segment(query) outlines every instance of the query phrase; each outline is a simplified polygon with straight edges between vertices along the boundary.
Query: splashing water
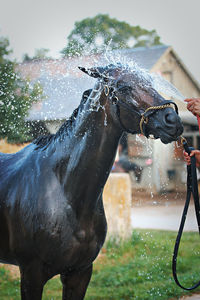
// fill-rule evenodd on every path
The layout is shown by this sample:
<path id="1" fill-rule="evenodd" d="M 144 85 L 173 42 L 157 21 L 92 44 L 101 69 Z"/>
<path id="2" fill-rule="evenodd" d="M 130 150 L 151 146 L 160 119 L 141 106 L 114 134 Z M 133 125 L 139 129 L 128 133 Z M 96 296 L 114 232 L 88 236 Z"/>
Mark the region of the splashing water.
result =
<path id="1" fill-rule="evenodd" d="M 152 73 L 151 76 L 153 81 L 152 84 L 153 88 L 158 91 L 162 92 L 168 96 L 174 98 L 175 98 L 181 101 L 184 101 L 185 98 L 177 88 L 171 83 L 158 74 Z"/>
<path id="2" fill-rule="evenodd" d="M 86 89 L 93 88 L 91 109 L 97 111 L 101 108 L 104 109 L 99 102 L 99 97 L 102 91 L 102 87 L 96 86 L 96 79 L 88 76 L 81 76 L 77 66 L 91 67 L 111 65 L 110 64 L 123 66 L 125 70 L 127 69 L 134 73 L 137 80 L 137 84 L 147 89 L 152 87 L 156 90 L 162 92 L 166 95 L 183 101 L 185 97 L 169 82 L 157 74 L 152 74 L 147 70 L 142 68 L 124 52 L 120 50 L 111 51 L 108 44 L 104 50 L 104 54 L 90 55 L 76 58 L 72 57 L 66 61 L 62 59 L 47 63 L 45 61 L 40 67 L 40 73 L 39 78 L 35 78 L 44 87 L 44 95 L 46 95 L 46 99 L 40 106 L 35 106 L 30 114 L 31 118 L 40 120 L 45 118 L 48 120 L 64 119 L 70 117 L 74 109 L 79 105 L 82 94 Z M 104 125 L 107 126 L 107 116 L 105 116 Z M 56 100 L 56 105 L 57 109 L 55 111 L 55 98 Z"/>
<path id="3" fill-rule="evenodd" d="M 160 75 L 155 73 L 149 73 L 149 71 L 141 67 L 134 61 L 130 61 L 130 59 L 123 55 L 119 50 L 115 51 L 109 51 L 107 47 L 105 50 L 104 59 L 109 63 L 116 65 L 119 63 L 123 65 L 128 67 L 140 80 L 139 79 L 139 84 L 140 84 L 147 88 L 150 86 L 152 87 L 159 92 L 163 93 L 168 96 L 168 97 L 177 99 L 183 102 L 186 97 L 185 98 L 182 94 L 175 86 Z"/>

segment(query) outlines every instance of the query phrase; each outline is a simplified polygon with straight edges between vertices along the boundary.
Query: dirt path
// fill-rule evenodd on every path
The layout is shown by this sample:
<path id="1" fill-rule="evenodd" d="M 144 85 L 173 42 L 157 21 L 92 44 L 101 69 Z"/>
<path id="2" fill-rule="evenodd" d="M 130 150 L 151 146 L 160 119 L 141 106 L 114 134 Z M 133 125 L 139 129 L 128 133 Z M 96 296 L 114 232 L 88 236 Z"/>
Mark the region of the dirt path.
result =
<path id="1" fill-rule="evenodd" d="M 185 193 L 169 193 L 158 195 L 150 195 L 146 193 L 142 192 L 133 192 L 132 202 L 131 219 L 132 227 L 136 228 L 166 230 L 178 231 L 183 210 L 185 203 Z M 185 224 L 184 231 L 197 231 L 198 229 L 195 213 L 194 204 L 192 198 L 191 200 Z"/>
<path id="2" fill-rule="evenodd" d="M 191 296 L 185 296 L 179 299 L 182 300 L 200 300 L 200 294 L 195 294 Z"/>

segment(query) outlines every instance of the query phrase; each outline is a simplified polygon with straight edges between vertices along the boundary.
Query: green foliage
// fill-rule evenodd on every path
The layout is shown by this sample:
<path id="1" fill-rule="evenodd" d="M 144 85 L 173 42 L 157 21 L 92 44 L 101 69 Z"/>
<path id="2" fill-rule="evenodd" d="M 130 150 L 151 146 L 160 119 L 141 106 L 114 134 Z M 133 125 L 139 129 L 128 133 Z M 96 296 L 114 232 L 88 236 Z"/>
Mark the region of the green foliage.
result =
<path id="1" fill-rule="evenodd" d="M 172 277 L 171 262 L 176 233 L 175 232 L 138 230 L 133 232 L 132 237 L 126 241 L 121 241 L 113 239 L 108 241 L 94 264 L 94 269 L 91 281 L 86 294 L 85 300 L 144 300 L 160 300 L 179 299 L 180 296 L 190 294 L 190 293 L 179 288 L 175 283 Z M 186 232 L 183 236 L 182 242 L 180 248 L 180 254 L 178 260 L 178 276 L 183 285 L 190 286 L 199 280 L 199 237 L 198 233 Z M 20 300 L 19 289 L 19 282 L 12 280 L 5 271 L 0 268 L 0 296 L 1 300 L 13 299 Z M 58 276 L 46 283 L 44 291 L 43 300 L 56 300 L 61 299 L 62 287 Z M 200 293 L 200 288 L 194 291 Z M 8 295 L 12 295 L 12 297 L 8 298 Z"/>
<path id="2" fill-rule="evenodd" d="M 39 49 L 35 49 L 35 53 L 33 57 L 31 57 L 27 54 L 28 53 L 24 54 L 23 58 L 23 62 L 27 62 L 33 60 L 39 60 L 46 59 L 50 59 L 50 56 L 49 58 L 48 54 L 50 50 L 45 48 L 41 48 Z"/>
<path id="3" fill-rule="evenodd" d="M 160 39 L 155 30 L 149 31 L 138 26 L 132 26 L 125 22 L 112 18 L 105 14 L 99 14 L 92 18 L 87 18 L 79 22 L 75 22 L 75 27 L 70 34 L 67 39 L 68 41 L 67 46 L 60 52 L 64 55 L 78 55 L 82 54 L 86 52 L 92 53 L 100 52 L 105 50 L 105 46 L 108 45 L 110 50 L 122 48 L 128 48 L 137 47 L 141 46 L 148 47 L 161 44 Z"/>
<path id="4" fill-rule="evenodd" d="M 4 38 L 0 38 L 0 138 L 6 138 L 10 142 L 22 142 L 30 139 L 30 130 L 29 126 L 25 123 L 25 119 L 32 104 L 42 98 L 42 91 L 41 87 L 37 83 L 33 86 L 27 81 L 23 80 L 20 76 L 16 69 L 16 63 L 10 60 L 8 56 L 11 51 L 8 49 L 9 45 L 9 41 Z"/>

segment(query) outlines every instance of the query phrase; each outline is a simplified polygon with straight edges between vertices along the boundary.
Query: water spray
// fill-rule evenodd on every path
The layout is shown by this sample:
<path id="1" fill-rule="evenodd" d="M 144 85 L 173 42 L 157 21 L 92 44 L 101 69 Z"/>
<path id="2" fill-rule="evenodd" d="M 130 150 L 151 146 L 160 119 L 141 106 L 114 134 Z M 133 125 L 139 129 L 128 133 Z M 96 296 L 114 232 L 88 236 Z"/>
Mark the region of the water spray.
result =
<path id="1" fill-rule="evenodd" d="M 162 92 L 168 96 L 171 97 L 175 98 L 185 103 L 184 99 L 185 100 L 190 100 L 193 98 L 187 98 L 182 95 L 182 94 L 173 84 L 166 80 L 161 76 L 153 73 L 154 74 L 151 74 L 153 80 L 152 84 L 155 89 L 161 92 Z M 199 129 L 199 134 L 200 132 L 200 116 L 198 115 L 196 115 L 198 123 Z"/>
<path id="2" fill-rule="evenodd" d="M 185 103 L 184 100 L 187 97 L 184 97 L 180 91 L 171 83 L 158 74 L 152 73 L 151 76 L 152 80 L 152 84 L 153 88 L 165 94 L 170 97 L 177 99 Z"/>

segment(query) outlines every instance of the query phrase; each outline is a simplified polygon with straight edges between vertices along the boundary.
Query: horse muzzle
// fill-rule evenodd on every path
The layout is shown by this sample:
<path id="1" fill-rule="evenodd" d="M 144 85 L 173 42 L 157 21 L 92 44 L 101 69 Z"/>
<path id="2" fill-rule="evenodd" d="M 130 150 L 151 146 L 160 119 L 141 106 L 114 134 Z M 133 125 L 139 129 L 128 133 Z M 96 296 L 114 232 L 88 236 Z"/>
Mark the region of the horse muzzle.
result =
<path id="1" fill-rule="evenodd" d="M 164 109 L 156 111 L 153 115 L 149 117 L 148 123 L 146 126 L 146 130 L 145 134 L 148 138 L 151 134 L 155 139 L 161 138 L 159 139 L 165 144 L 178 140 L 179 136 L 182 134 L 183 130 L 183 126 L 180 118 L 176 111 L 174 111 L 174 109 L 170 107 L 169 107 L 164 108 Z"/>

